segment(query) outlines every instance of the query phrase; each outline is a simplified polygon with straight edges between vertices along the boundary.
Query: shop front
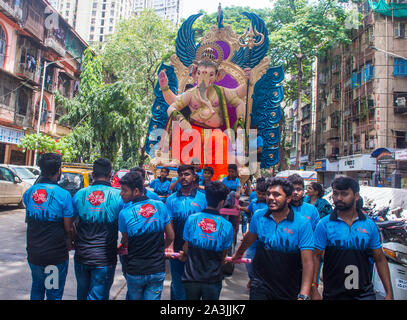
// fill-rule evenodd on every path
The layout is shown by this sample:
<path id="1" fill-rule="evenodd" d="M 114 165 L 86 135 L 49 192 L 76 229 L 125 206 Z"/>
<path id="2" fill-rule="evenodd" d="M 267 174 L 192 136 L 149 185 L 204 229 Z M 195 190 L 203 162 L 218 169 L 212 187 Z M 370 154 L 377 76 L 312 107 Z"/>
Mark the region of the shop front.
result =
<path id="1" fill-rule="evenodd" d="M 315 161 L 315 171 L 317 171 L 317 178 L 318 182 L 324 186 L 326 188 L 330 186 L 335 176 L 338 172 L 339 165 L 338 161 L 336 161 L 332 162 L 327 159 L 321 159 Z"/>
<path id="2" fill-rule="evenodd" d="M 360 154 L 358 155 L 353 155 L 339 158 L 338 169 L 339 173 L 353 178 L 358 181 L 360 185 L 368 185 L 373 186 L 373 174 L 376 170 L 376 158 L 372 158 L 370 154 Z"/>
<path id="3" fill-rule="evenodd" d="M 20 141 L 25 135 L 24 131 L 4 126 L 0 126 L 0 163 L 14 164 L 19 165 L 25 165 L 27 162 L 27 157 L 26 153 L 22 149 L 17 147 Z"/>
<path id="4" fill-rule="evenodd" d="M 401 149 L 403 150 L 399 150 L 395 151 L 394 156 L 396 163 L 397 171 L 400 176 L 400 187 L 406 189 L 407 189 L 407 149 Z"/>

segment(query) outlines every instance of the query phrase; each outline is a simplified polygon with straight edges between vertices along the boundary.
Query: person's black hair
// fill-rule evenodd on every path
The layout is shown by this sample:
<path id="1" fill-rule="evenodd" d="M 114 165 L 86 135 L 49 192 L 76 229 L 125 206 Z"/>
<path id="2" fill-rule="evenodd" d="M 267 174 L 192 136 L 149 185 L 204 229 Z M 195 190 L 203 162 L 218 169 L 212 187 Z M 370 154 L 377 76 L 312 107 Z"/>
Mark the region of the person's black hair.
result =
<path id="1" fill-rule="evenodd" d="M 325 193 L 323 188 L 322 185 L 316 182 L 311 182 L 310 184 L 312 188 L 318 192 L 318 198 L 322 198 L 323 197 Z"/>
<path id="2" fill-rule="evenodd" d="M 191 174 L 195 174 L 195 167 L 192 165 L 182 164 L 184 165 L 180 165 L 177 170 L 178 174 L 179 174 L 184 171 L 190 170 L 193 173 Z"/>
<path id="3" fill-rule="evenodd" d="M 333 189 L 334 188 L 340 190 L 352 189 L 353 193 L 356 193 L 360 191 L 360 187 L 358 182 L 354 179 L 350 177 L 344 176 L 339 176 L 341 177 L 337 177 L 332 181 L 331 185 Z"/>
<path id="4" fill-rule="evenodd" d="M 364 201 L 362 197 L 358 197 L 360 198 L 356 201 L 356 209 L 358 210 L 362 210 L 364 205 Z"/>
<path id="5" fill-rule="evenodd" d="M 38 164 L 40 168 L 42 177 L 47 177 L 47 178 L 55 176 L 58 172 L 61 167 L 62 160 L 62 156 L 60 154 L 54 153 L 44 153 L 40 158 Z"/>
<path id="6" fill-rule="evenodd" d="M 210 173 L 212 176 L 214 173 L 214 169 L 212 167 L 208 166 L 204 168 L 203 171 L 204 173 L 205 171 Z"/>
<path id="7" fill-rule="evenodd" d="M 100 158 L 93 162 L 93 174 L 95 179 L 98 178 L 104 177 L 107 178 L 111 174 L 112 166 L 111 162 L 108 159 L 104 158 Z"/>
<path id="8" fill-rule="evenodd" d="M 257 181 L 256 184 L 256 191 L 262 192 L 266 192 L 267 190 L 267 186 L 264 178 L 263 180 Z"/>
<path id="9" fill-rule="evenodd" d="M 119 180 L 120 185 L 125 185 L 133 191 L 137 188 L 140 192 L 144 194 L 145 193 L 144 184 L 144 180 L 138 171 L 131 171 L 127 173 Z"/>
<path id="10" fill-rule="evenodd" d="M 163 170 L 167 172 L 168 175 L 170 171 L 168 167 L 164 167 L 160 169 Z"/>
<path id="11" fill-rule="evenodd" d="M 304 179 L 298 174 L 295 173 L 291 175 L 286 179 L 294 185 L 302 185 L 304 189 Z"/>
<path id="12" fill-rule="evenodd" d="M 236 171 L 237 173 L 238 169 L 236 164 L 229 164 L 228 166 L 228 170 L 231 169 Z"/>
<path id="13" fill-rule="evenodd" d="M 216 208 L 220 202 L 226 200 L 227 197 L 230 191 L 228 187 L 225 184 L 220 181 L 209 181 L 205 186 L 205 192 L 207 203 L 208 206 Z"/>
<path id="14" fill-rule="evenodd" d="M 273 177 L 266 180 L 266 190 L 274 186 L 281 186 L 283 190 L 287 197 L 292 195 L 294 188 L 292 183 L 287 179 L 286 179 L 279 177 Z"/>
<path id="15" fill-rule="evenodd" d="M 135 167 L 131 169 L 130 168 L 130 172 L 135 172 L 139 173 L 142 177 L 144 180 L 146 177 L 145 169 L 141 167 Z"/>

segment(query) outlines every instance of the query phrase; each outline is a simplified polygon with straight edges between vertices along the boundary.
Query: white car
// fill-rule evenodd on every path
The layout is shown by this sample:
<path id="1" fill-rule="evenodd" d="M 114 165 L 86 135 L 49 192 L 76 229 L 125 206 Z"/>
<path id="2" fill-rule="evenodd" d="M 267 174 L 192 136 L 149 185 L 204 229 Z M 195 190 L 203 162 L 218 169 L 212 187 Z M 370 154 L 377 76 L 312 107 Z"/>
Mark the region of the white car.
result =
<path id="1" fill-rule="evenodd" d="M 25 208 L 22 199 L 23 195 L 26 190 L 30 188 L 30 184 L 23 181 L 9 168 L 4 165 L 0 165 L 0 205 L 18 204 L 20 208 Z"/>
<path id="2" fill-rule="evenodd" d="M 39 167 L 33 166 L 22 166 L 31 172 L 37 177 L 41 174 L 41 171 Z"/>
<path id="3" fill-rule="evenodd" d="M 23 166 L 6 164 L 3 166 L 5 166 L 12 170 L 14 174 L 18 176 L 19 178 L 25 182 L 30 183 L 28 184 L 33 185 L 37 179 L 38 176 L 36 176 L 29 170 Z"/>

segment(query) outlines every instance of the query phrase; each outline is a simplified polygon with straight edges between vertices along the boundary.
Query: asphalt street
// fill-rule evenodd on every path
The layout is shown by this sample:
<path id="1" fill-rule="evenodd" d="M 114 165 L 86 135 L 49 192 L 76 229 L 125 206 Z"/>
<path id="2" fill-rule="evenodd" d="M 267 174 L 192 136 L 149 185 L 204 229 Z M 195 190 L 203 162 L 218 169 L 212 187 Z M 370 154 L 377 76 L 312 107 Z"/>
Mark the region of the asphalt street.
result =
<path id="1" fill-rule="evenodd" d="M 31 277 L 30 269 L 26 258 L 26 235 L 25 210 L 10 206 L 0 206 L 0 300 L 26 300 L 30 299 Z M 234 272 L 232 277 L 225 278 L 220 300 L 248 300 L 249 296 L 249 291 L 246 287 L 248 279 L 246 269 L 244 265 L 236 265 Z M 122 274 L 120 262 L 119 261 L 116 268 L 115 279 L 110 292 L 110 299 L 115 300 L 124 300 L 127 291 L 125 279 Z M 73 269 L 73 252 L 71 252 L 70 257 L 68 273 L 63 299 L 66 300 L 76 300 L 76 281 Z M 162 300 L 170 300 L 170 288 L 171 278 L 167 262 L 167 269 L 162 296 Z M 241 238 L 241 233 L 239 233 L 238 240 L 238 246 Z"/>

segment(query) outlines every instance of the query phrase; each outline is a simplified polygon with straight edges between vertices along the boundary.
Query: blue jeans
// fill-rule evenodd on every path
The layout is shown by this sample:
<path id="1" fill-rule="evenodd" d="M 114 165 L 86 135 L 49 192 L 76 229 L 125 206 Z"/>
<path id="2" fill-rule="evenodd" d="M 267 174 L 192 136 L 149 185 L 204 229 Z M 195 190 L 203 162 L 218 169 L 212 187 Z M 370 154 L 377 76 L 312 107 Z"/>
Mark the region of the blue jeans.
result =
<path id="1" fill-rule="evenodd" d="M 222 281 L 218 281 L 220 282 L 212 283 L 189 282 L 184 282 L 184 285 L 186 297 L 187 300 L 218 300 L 221 292 L 222 286 Z"/>
<path id="2" fill-rule="evenodd" d="M 185 263 L 177 259 L 171 259 L 170 262 L 171 277 L 172 277 L 170 292 L 170 296 L 171 300 L 184 300 L 186 299 L 185 294 L 184 285 L 181 279 L 184 271 Z"/>
<path id="3" fill-rule="evenodd" d="M 250 214 L 244 211 L 241 212 L 242 222 L 241 221 L 242 225 L 242 234 L 246 233 L 247 229 L 247 226 L 249 219 Z"/>
<path id="4" fill-rule="evenodd" d="M 40 266 L 29 263 L 31 271 L 32 279 L 32 284 L 30 298 L 32 300 L 44 300 L 46 294 L 47 300 L 61 300 L 63 295 L 68 269 L 69 260 L 67 260 L 63 263 L 58 265 L 52 266 Z"/>
<path id="5" fill-rule="evenodd" d="M 75 274 L 77 282 L 77 300 L 109 300 L 109 293 L 114 280 L 114 277 L 116 265 L 104 266 L 93 266 L 80 264 L 75 262 Z"/>
<path id="6" fill-rule="evenodd" d="M 134 275 L 127 273 L 126 276 L 128 290 L 126 299 L 131 300 L 160 300 L 163 289 L 163 285 L 165 277 L 165 272 L 160 272 L 155 274 L 143 275 Z"/>

